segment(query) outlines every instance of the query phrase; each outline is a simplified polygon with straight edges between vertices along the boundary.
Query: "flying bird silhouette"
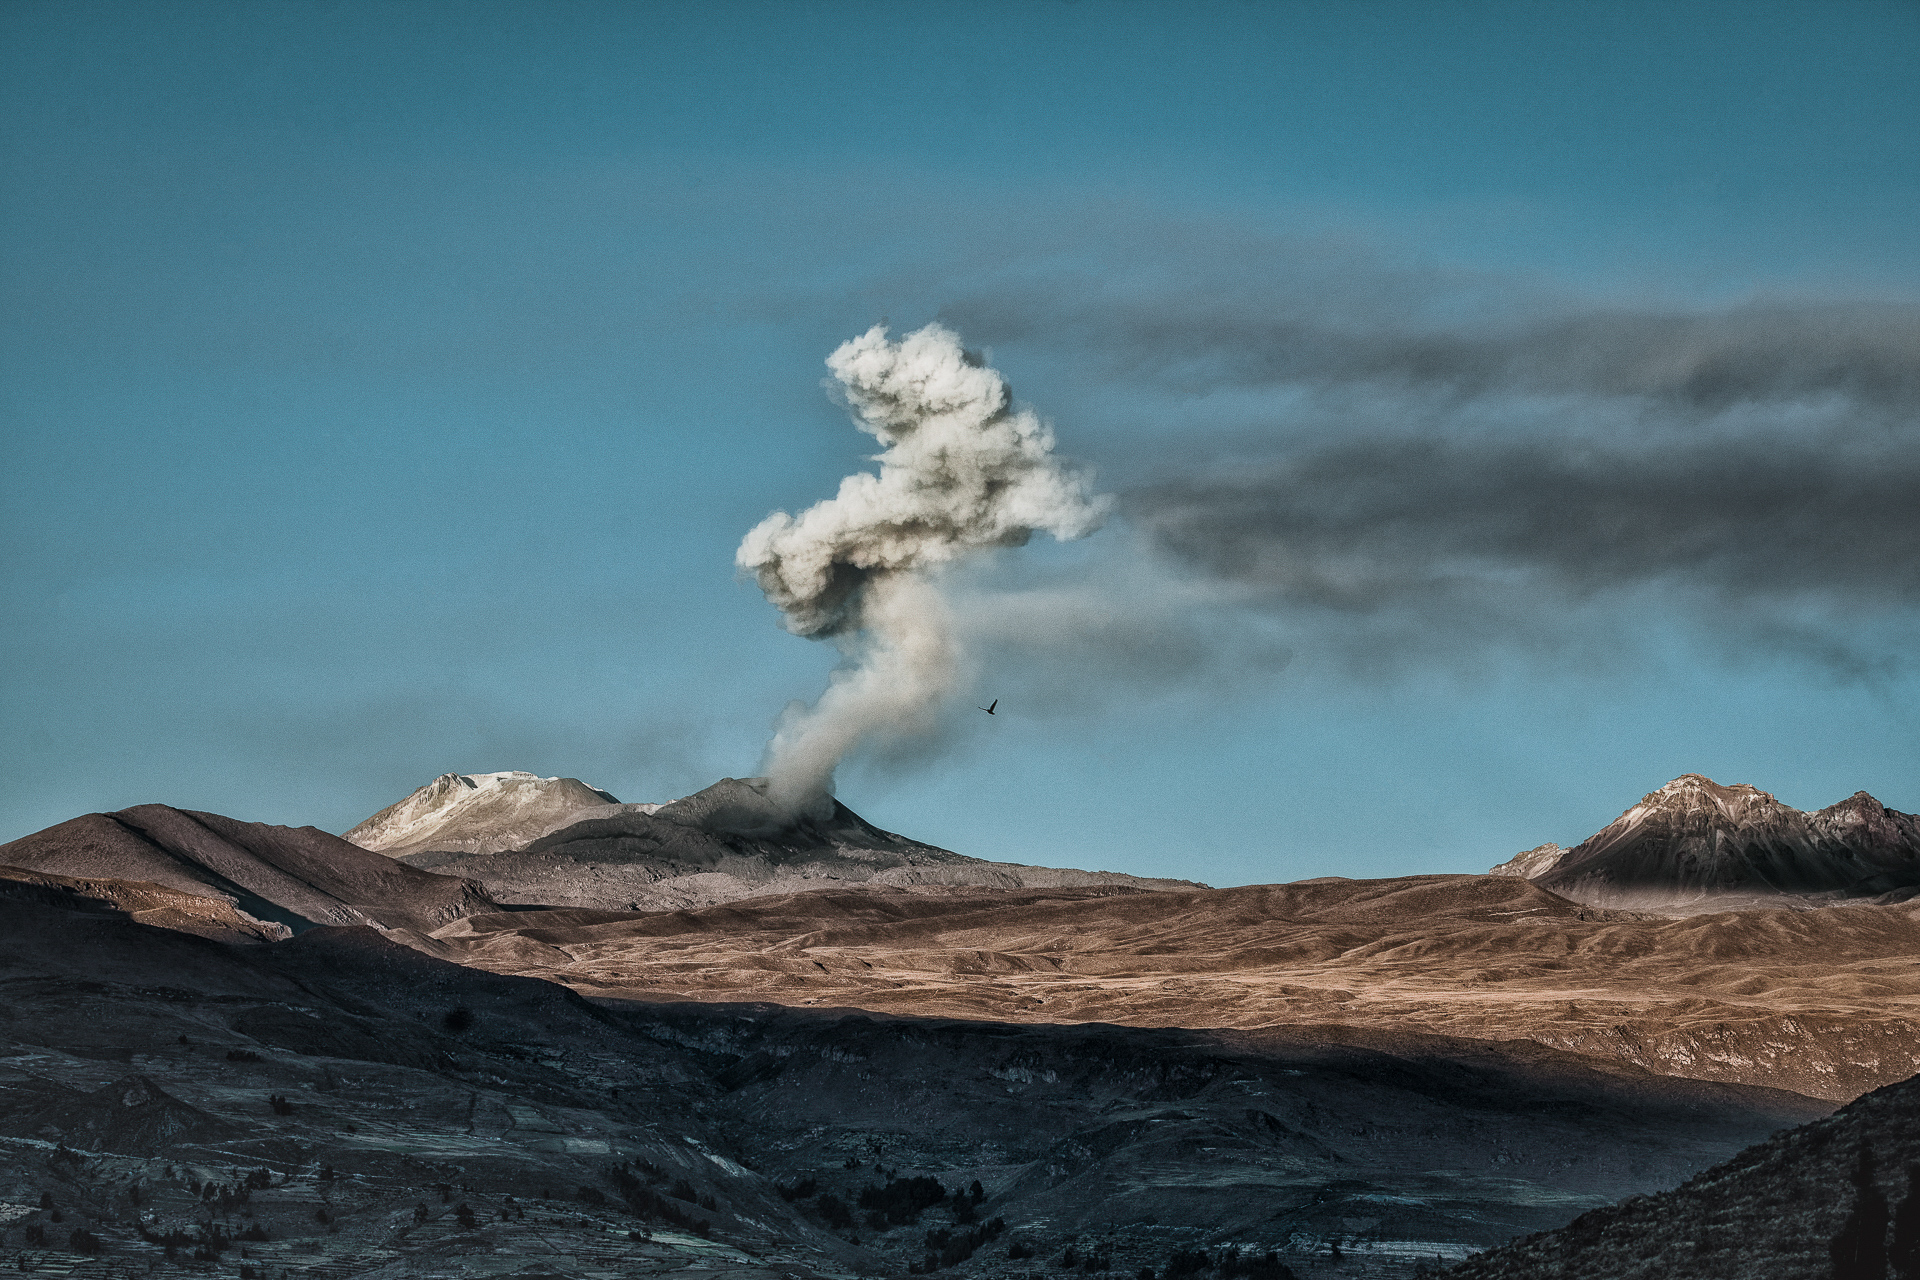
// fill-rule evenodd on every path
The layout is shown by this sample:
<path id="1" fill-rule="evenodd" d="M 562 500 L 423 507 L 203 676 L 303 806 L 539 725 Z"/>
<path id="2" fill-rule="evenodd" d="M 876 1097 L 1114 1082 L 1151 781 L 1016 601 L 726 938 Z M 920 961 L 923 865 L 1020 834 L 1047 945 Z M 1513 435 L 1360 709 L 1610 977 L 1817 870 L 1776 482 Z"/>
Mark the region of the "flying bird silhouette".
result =
<path id="1" fill-rule="evenodd" d="M 997 704 L 997 699 L 994 699 L 988 706 L 977 708 L 990 715 L 994 715 Z"/>

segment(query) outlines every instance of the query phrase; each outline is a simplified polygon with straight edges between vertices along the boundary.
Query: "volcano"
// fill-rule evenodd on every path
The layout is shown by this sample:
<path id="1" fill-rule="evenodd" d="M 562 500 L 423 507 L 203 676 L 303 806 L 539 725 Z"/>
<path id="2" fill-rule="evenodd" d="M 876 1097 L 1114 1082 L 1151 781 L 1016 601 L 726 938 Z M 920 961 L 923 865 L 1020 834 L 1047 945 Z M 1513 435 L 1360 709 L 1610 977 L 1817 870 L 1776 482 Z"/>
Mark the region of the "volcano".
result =
<path id="1" fill-rule="evenodd" d="M 419 869 L 474 879 L 499 903 L 616 910 L 693 910 L 750 897 L 860 884 L 876 887 L 971 886 L 1009 890 L 1072 888 L 1116 892 L 1204 889 L 1194 882 L 999 862 L 971 857 L 882 830 L 834 799 L 796 816 L 768 799 L 766 780 L 726 778 L 696 793 L 667 803 L 625 804 L 574 779 L 498 773 L 443 776 L 348 831 L 345 838 Z"/>

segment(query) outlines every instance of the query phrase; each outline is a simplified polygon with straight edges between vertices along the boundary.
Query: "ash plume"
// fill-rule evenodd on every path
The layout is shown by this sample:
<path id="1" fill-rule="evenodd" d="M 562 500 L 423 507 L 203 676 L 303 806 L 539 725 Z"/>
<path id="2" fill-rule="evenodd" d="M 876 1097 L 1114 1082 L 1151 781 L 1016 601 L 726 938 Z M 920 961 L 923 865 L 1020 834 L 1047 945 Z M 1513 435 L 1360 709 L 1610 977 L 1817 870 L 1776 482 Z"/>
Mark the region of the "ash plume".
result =
<path id="1" fill-rule="evenodd" d="M 1022 546 L 1038 531 L 1069 541 L 1098 528 L 1109 502 L 1091 493 L 1089 478 L 1055 457 L 1053 431 L 1029 409 L 1015 406 L 1004 378 L 963 347 L 957 334 L 935 323 L 893 341 L 883 325 L 839 346 L 826 362 L 857 427 L 880 441 L 879 471 L 845 476 L 836 495 L 795 515 L 776 511 L 747 534 L 736 555 L 796 635 L 835 642 L 846 658 L 816 703 L 788 709 L 767 749 L 769 798 L 791 813 L 807 812 L 831 793 L 834 770 L 847 753 L 871 737 L 906 742 L 935 734 L 942 705 L 965 681 L 966 653 L 937 578 L 940 570 L 999 548 Z"/>

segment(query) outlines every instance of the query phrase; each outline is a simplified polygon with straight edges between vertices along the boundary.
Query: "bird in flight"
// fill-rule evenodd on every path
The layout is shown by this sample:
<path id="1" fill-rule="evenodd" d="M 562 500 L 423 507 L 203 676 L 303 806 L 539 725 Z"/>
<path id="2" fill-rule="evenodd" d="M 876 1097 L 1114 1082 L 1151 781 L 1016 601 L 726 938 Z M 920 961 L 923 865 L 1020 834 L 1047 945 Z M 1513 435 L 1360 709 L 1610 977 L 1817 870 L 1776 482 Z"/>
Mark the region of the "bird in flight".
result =
<path id="1" fill-rule="evenodd" d="M 977 708 L 990 715 L 996 714 L 995 709 L 997 706 L 997 699 L 994 699 L 988 706 Z"/>

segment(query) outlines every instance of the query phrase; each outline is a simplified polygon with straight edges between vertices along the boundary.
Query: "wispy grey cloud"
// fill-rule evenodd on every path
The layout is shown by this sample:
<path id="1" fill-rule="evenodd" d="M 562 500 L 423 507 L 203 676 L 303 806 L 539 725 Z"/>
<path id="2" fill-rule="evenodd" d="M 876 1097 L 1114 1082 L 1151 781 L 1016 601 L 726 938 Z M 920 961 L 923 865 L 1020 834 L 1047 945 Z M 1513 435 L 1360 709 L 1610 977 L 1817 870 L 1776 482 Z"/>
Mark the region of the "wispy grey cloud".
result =
<path id="1" fill-rule="evenodd" d="M 1253 473 L 1181 478 L 1132 492 L 1128 509 L 1168 550 L 1208 571 L 1314 607 L 1359 611 L 1467 581 L 1524 574 L 1530 584 L 1578 599 L 1622 585 L 1665 584 L 1731 601 L 1771 598 L 1817 601 L 1848 611 L 1920 604 L 1920 452 L 1849 449 L 1831 439 L 1812 446 L 1783 441 L 1613 448 L 1480 440 L 1370 439 L 1302 451 Z"/>
<path id="2" fill-rule="evenodd" d="M 1898 300 L 1756 300 L 1713 306 L 1599 304 L 1491 278 L 1388 269 L 1351 255 L 1309 261 L 1296 245 L 1181 251 L 1151 267 L 998 283 L 950 309 L 988 337 L 1077 356 L 1169 415 L 1121 511 L 1178 568 L 1236 591 L 1241 607 L 1285 616 L 1302 649 L 1370 669 L 1499 646 L 1588 656 L 1650 627 L 1680 622 L 1732 653 L 1787 653 L 1848 677 L 1878 674 L 1915 656 L 1910 624 L 1920 609 L 1920 305 Z"/>

